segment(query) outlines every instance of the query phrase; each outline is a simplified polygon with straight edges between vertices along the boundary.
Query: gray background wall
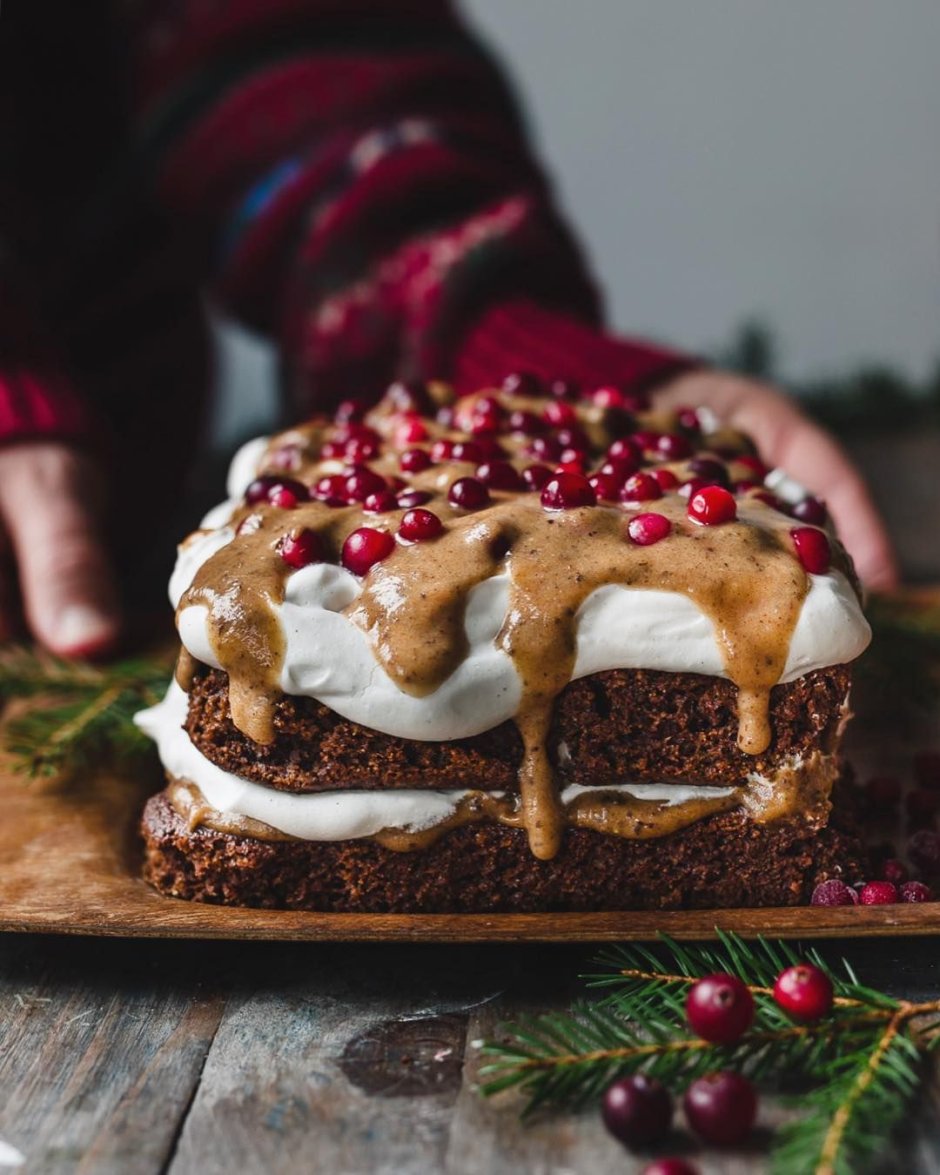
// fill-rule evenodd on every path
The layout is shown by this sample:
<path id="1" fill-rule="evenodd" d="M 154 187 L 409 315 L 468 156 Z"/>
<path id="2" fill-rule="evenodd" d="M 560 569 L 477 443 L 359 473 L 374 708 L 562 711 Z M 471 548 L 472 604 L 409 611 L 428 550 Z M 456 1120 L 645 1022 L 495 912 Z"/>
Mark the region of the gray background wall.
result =
<path id="1" fill-rule="evenodd" d="M 940 347 L 940 0 L 461 0 L 464 12 L 513 71 L 542 151 L 607 292 L 611 321 L 621 329 L 648 333 L 689 347 L 709 349 L 725 341 L 742 318 L 760 314 L 779 332 L 783 371 L 796 378 L 841 370 L 869 358 L 891 362 L 915 377 L 925 375 Z M 258 382 L 270 373 L 264 351 L 239 338 L 224 349 L 228 394 L 219 420 L 222 433 L 233 433 L 256 415 Z"/>

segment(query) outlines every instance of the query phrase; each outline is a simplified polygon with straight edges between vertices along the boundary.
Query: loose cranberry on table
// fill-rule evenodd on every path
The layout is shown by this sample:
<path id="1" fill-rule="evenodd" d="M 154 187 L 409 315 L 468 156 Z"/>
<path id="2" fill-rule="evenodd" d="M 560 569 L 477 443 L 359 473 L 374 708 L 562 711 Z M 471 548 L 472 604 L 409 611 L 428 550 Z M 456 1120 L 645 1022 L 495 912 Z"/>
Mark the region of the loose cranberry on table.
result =
<path id="1" fill-rule="evenodd" d="M 486 485 L 475 477 L 465 477 L 456 480 L 451 486 L 448 492 L 448 500 L 451 505 L 459 509 L 472 510 L 481 509 L 490 503 L 490 495 Z"/>
<path id="2" fill-rule="evenodd" d="M 695 1133 L 706 1142 L 720 1146 L 734 1145 L 744 1140 L 752 1129 L 757 1113 L 757 1096 L 751 1083 L 739 1074 L 725 1070 L 704 1075 L 691 1083 L 683 1099 L 683 1107 L 687 1121 Z"/>
<path id="3" fill-rule="evenodd" d="M 341 560 L 344 567 L 355 574 L 364 575 L 376 564 L 391 554 L 395 547 L 395 540 L 389 532 L 368 527 L 361 527 L 351 533 L 344 542 L 341 554 Z"/>
<path id="4" fill-rule="evenodd" d="M 859 891 L 859 901 L 861 905 L 872 905 L 893 904 L 898 901 L 898 889 L 893 883 L 886 881 L 869 881 Z"/>
<path id="5" fill-rule="evenodd" d="M 777 977 L 773 990 L 773 996 L 778 1005 L 793 1019 L 806 1023 L 818 1020 L 830 1012 L 833 1004 L 833 988 L 831 980 L 820 968 L 806 963 L 799 963 L 787 968 Z"/>
<path id="6" fill-rule="evenodd" d="M 746 984 L 738 977 L 725 973 L 716 973 L 699 978 L 688 991 L 685 1007 L 687 1020 L 692 1031 L 705 1040 L 714 1043 L 730 1043 L 740 1038 L 751 1025 L 754 1015 L 754 1000 Z"/>
<path id="7" fill-rule="evenodd" d="M 815 887 L 811 899 L 811 905 L 832 907 L 839 906 L 855 906 L 860 901 L 857 892 L 839 879 L 830 879 L 819 884 Z"/>
<path id="8" fill-rule="evenodd" d="M 800 562 L 806 571 L 812 574 L 823 574 L 829 569 L 831 561 L 831 552 L 828 538 L 824 532 L 814 527 L 799 527 L 790 531 L 791 538 Z"/>
<path id="9" fill-rule="evenodd" d="M 429 540 L 438 536 L 443 531 L 443 525 L 439 517 L 431 511 L 419 507 L 408 511 L 403 517 L 400 524 L 398 533 L 400 538 L 407 542 L 420 542 Z"/>
<path id="10" fill-rule="evenodd" d="M 679 1157 L 664 1157 L 655 1161 L 643 1168 L 641 1175 L 699 1175 L 699 1168 L 686 1159 Z"/>
<path id="11" fill-rule="evenodd" d="M 705 485 L 690 496 L 687 511 L 689 519 L 706 526 L 721 525 L 735 520 L 737 516 L 737 506 L 734 496 L 729 490 L 717 485 Z"/>
<path id="12" fill-rule="evenodd" d="M 621 1142 L 630 1147 L 643 1147 L 653 1145 L 666 1136 L 671 1124 L 673 1112 L 672 1098 L 667 1090 L 657 1079 L 640 1073 L 617 1080 L 606 1090 L 602 1102 L 602 1119 L 609 1132 Z"/>
<path id="13" fill-rule="evenodd" d="M 308 528 L 299 528 L 284 536 L 278 547 L 281 557 L 286 564 L 293 569 L 300 569 L 311 564 L 325 561 L 325 552 L 322 540 L 318 534 Z"/>
<path id="14" fill-rule="evenodd" d="M 627 533 L 632 542 L 641 546 L 648 546 L 656 543 L 667 537 L 671 532 L 672 527 L 670 521 L 663 515 L 656 513 L 642 513 L 633 517 L 628 524 Z"/>
<path id="15" fill-rule="evenodd" d="M 541 492 L 541 504 L 547 511 L 558 511 L 597 505 L 597 495 L 587 478 L 581 474 L 572 472 L 557 473 L 546 483 Z"/>

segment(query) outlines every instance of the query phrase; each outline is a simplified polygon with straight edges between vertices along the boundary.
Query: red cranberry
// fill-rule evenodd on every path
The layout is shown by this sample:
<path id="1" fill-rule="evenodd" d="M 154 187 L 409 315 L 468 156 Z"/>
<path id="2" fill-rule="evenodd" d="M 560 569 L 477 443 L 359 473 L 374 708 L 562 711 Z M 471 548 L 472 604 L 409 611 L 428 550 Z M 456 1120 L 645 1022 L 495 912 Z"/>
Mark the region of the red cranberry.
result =
<path id="1" fill-rule="evenodd" d="M 859 902 L 863 905 L 872 905 L 893 904 L 898 901 L 898 892 L 895 885 L 887 881 L 871 881 L 864 885 L 859 894 Z"/>
<path id="2" fill-rule="evenodd" d="M 433 462 L 438 463 L 446 461 L 452 458 L 455 446 L 453 441 L 446 439 L 439 439 L 433 442 L 430 451 L 431 458 Z"/>
<path id="3" fill-rule="evenodd" d="M 930 888 L 922 882 L 914 880 L 906 882 L 901 885 L 899 893 L 901 902 L 912 903 L 928 902 L 933 900 L 933 894 Z"/>
<path id="4" fill-rule="evenodd" d="M 474 408 L 466 430 L 475 435 L 496 433 L 501 429 L 503 418 L 503 409 L 495 400 L 478 401 Z"/>
<path id="5" fill-rule="evenodd" d="M 395 381 L 387 388 L 384 398 L 397 412 L 429 416 L 433 414 L 435 406 L 424 383 L 416 382 Z"/>
<path id="6" fill-rule="evenodd" d="M 813 527 L 800 527 L 791 530 L 791 537 L 800 562 L 806 571 L 813 574 L 823 574 L 830 568 L 831 556 L 829 540 L 824 532 Z"/>
<path id="7" fill-rule="evenodd" d="M 726 489 L 717 485 L 709 485 L 703 487 L 690 497 L 687 512 L 690 519 L 706 526 L 718 525 L 734 521 L 737 516 L 736 498 Z"/>
<path id="8" fill-rule="evenodd" d="M 650 473 L 638 473 L 629 477 L 621 489 L 620 498 L 621 502 L 646 501 L 662 498 L 663 492 L 658 482 Z"/>
<path id="9" fill-rule="evenodd" d="M 669 1131 L 673 1113 L 672 1099 L 668 1091 L 657 1079 L 641 1073 L 623 1078 L 610 1085 L 603 1096 L 601 1114 L 607 1130 L 622 1143 L 630 1147 L 644 1147 L 654 1145 L 661 1141 Z"/>
<path id="10" fill-rule="evenodd" d="M 940 807 L 940 793 L 922 788 L 915 788 L 905 796 L 905 807 L 909 823 L 915 827 L 922 827 L 931 825 Z"/>
<path id="11" fill-rule="evenodd" d="M 470 477 L 457 479 L 450 487 L 448 494 L 448 500 L 453 507 L 468 510 L 478 510 L 490 504 L 490 495 L 486 486 L 476 478 Z"/>
<path id="12" fill-rule="evenodd" d="M 676 410 L 676 418 L 679 426 L 687 432 L 694 434 L 700 434 L 702 430 L 701 422 L 697 412 L 694 408 L 686 407 L 681 407 Z"/>
<path id="13" fill-rule="evenodd" d="M 621 487 L 627 478 L 638 471 L 638 466 L 636 460 L 621 458 L 609 458 L 598 468 L 598 473 L 614 477 Z"/>
<path id="14" fill-rule="evenodd" d="M 793 1019 L 802 1022 L 812 1022 L 820 1019 L 831 1011 L 833 1000 L 833 985 L 828 976 L 818 967 L 805 963 L 800 963 L 787 968 L 777 977 L 773 990 L 773 996 L 778 1005 Z"/>
<path id="15" fill-rule="evenodd" d="M 385 489 L 367 496 L 362 505 L 363 510 L 368 513 L 385 513 L 399 509 L 397 498 L 391 490 Z"/>
<path id="16" fill-rule="evenodd" d="M 629 410 L 629 401 L 623 390 L 617 387 L 608 385 L 595 388 L 589 395 L 590 402 L 603 409 L 614 409 L 624 411 Z"/>
<path id="17" fill-rule="evenodd" d="M 353 437 L 344 445 L 344 455 L 351 463 L 360 463 L 374 458 L 379 454 L 380 448 L 379 441 L 364 437 Z"/>
<path id="18" fill-rule="evenodd" d="M 330 440 L 323 443 L 321 447 L 319 457 L 324 460 L 331 459 L 338 459 L 344 457 L 345 453 L 345 441 Z"/>
<path id="19" fill-rule="evenodd" d="M 502 381 L 502 389 L 507 395 L 523 397 L 537 397 L 543 394 L 544 390 L 540 378 L 531 372 L 519 371 L 508 374 Z"/>
<path id="20" fill-rule="evenodd" d="M 314 497 L 330 506 L 342 506 L 347 504 L 348 499 L 346 489 L 347 475 L 341 474 L 332 474 L 320 478 L 315 485 L 313 492 Z"/>
<path id="21" fill-rule="evenodd" d="M 754 478 L 762 483 L 770 470 L 764 462 L 757 457 L 750 454 L 735 454 L 732 459 L 749 470 Z"/>
<path id="22" fill-rule="evenodd" d="M 940 753 L 933 751 L 927 751 L 916 754 L 913 758 L 914 772 L 921 787 L 932 789 L 940 789 Z"/>
<path id="23" fill-rule="evenodd" d="M 661 434 L 655 431 L 649 430 L 640 430 L 631 434 L 630 438 L 639 452 L 652 454 L 656 454 L 658 444 Z"/>
<path id="24" fill-rule="evenodd" d="M 273 487 L 285 484 L 285 478 L 274 475 L 262 475 L 252 481 L 245 490 L 244 499 L 247 504 L 253 505 L 263 501 L 267 501 L 269 492 Z"/>
<path id="25" fill-rule="evenodd" d="M 268 499 L 271 504 L 281 509 L 291 509 L 295 508 L 300 500 L 297 495 L 289 485 L 278 484 L 269 491 Z M 309 498 L 305 486 L 303 500 Z"/>
<path id="26" fill-rule="evenodd" d="M 686 1159 L 679 1157 L 665 1157 L 656 1160 L 644 1167 L 640 1175 L 700 1175 L 698 1168 Z"/>
<path id="27" fill-rule="evenodd" d="M 881 879 L 888 881 L 898 887 L 908 880 L 909 875 L 906 866 L 899 860 L 895 858 L 889 858 L 882 863 L 880 869 Z"/>
<path id="28" fill-rule="evenodd" d="M 341 560 L 344 567 L 353 573 L 361 576 L 367 574 L 371 567 L 390 555 L 395 547 L 395 540 L 389 532 L 368 527 L 362 527 L 353 531 L 344 542 L 341 555 Z"/>
<path id="29" fill-rule="evenodd" d="M 324 547 L 319 535 L 308 528 L 299 528 L 284 536 L 279 545 L 279 552 L 284 562 L 293 569 L 299 569 L 316 562 L 323 562 L 325 558 Z"/>
<path id="30" fill-rule="evenodd" d="M 535 464 L 525 467 L 522 471 L 521 475 L 527 489 L 534 491 L 540 491 L 552 475 L 551 469 L 543 465 Z"/>
<path id="31" fill-rule="evenodd" d="M 706 1142 L 720 1146 L 734 1145 L 744 1140 L 753 1127 L 757 1110 L 757 1098 L 753 1087 L 747 1079 L 736 1073 L 727 1070 L 708 1074 L 692 1082 L 685 1094 L 683 1106 L 689 1126 Z"/>
<path id="32" fill-rule="evenodd" d="M 563 450 L 561 445 L 554 436 L 535 437 L 526 448 L 527 454 L 541 461 L 555 462 L 559 459 Z"/>
<path id="33" fill-rule="evenodd" d="M 428 492 L 414 489 L 410 489 L 402 492 L 397 495 L 397 503 L 399 508 L 406 509 L 422 506 L 430 500 L 432 495 Z"/>
<path id="34" fill-rule="evenodd" d="M 511 491 L 521 491 L 525 488 L 525 484 L 516 469 L 507 461 L 493 460 L 480 465 L 476 471 L 476 477 L 492 489 Z"/>
<path id="35" fill-rule="evenodd" d="M 510 432 L 531 436 L 541 433 L 546 427 L 544 421 L 533 412 L 518 410 L 511 412 L 508 421 Z"/>
<path id="36" fill-rule="evenodd" d="M 667 469 L 659 468 L 651 471 L 651 476 L 653 476 L 663 491 L 668 491 L 676 488 L 679 484 L 679 480 L 674 473 Z"/>
<path id="37" fill-rule="evenodd" d="M 709 458 L 694 458 L 687 463 L 689 470 L 697 477 L 709 483 L 720 485 L 727 488 L 730 483 L 726 466 L 722 462 Z"/>
<path id="38" fill-rule="evenodd" d="M 702 478 L 695 477 L 683 482 L 678 488 L 676 492 L 682 497 L 688 500 L 703 488 L 709 485 L 714 484 Z"/>
<path id="39" fill-rule="evenodd" d="M 566 449 L 573 449 L 585 454 L 590 448 L 590 441 L 583 429 L 577 426 L 559 428 L 556 433 L 557 441 Z"/>
<path id="40" fill-rule="evenodd" d="M 575 381 L 563 379 L 556 379 L 549 382 L 548 390 L 549 394 L 557 399 L 563 400 L 576 398 L 579 394 L 580 389 L 578 384 Z"/>
<path id="41" fill-rule="evenodd" d="M 607 459 L 612 460 L 620 460 L 632 462 L 635 468 L 641 454 L 641 450 L 630 438 L 622 437 L 614 441 L 607 450 Z"/>
<path id="42" fill-rule="evenodd" d="M 422 442 L 428 439 L 427 427 L 419 417 L 409 417 L 395 429 L 395 440 L 398 447 Z"/>
<path id="43" fill-rule="evenodd" d="M 830 879 L 817 885 L 813 891 L 810 904 L 816 906 L 832 907 L 837 906 L 853 906 L 858 904 L 858 894 L 852 889 L 839 879 Z"/>
<path id="44" fill-rule="evenodd" d="M 687 1019 L 692 1030 L 703 1039 L 713 1043 L 729 1043 L 738 1039 L 746 1032 L 754 1017 L 754 1002 L 750 990 L 738 977 L 725 973 L 716 973 L 701 978 L 694 983 L 688 993 L 685 1006 Z"/>
<path id="45" fill-rule="evenodd" d="M 387 488 L 386 480 L 380 475 L 367 467 L 363 466 L 354 470 L 345 477 L 344 488 L 346 501 L 350 503 L 362 502 L 372 494 L 376 494 Z"/>
<path id="46" fill-rule="evenodd" d="M 790 512 L 794 518 L 814 526 L 823 526 L 827 520 L 827 510 L 825 504 L 815 497 L 808 496 L 791 507 Z"/>
<path id="47" fill-rule="evenodd" d="M 663 434 L 658 439 L 656 446 L 657 456 L 669 461 L 677 461 L 688 457 L 692 450 L 692 446 L 687 438 L 679 434 Z"/>
<path id="48" fill-rule="evenodd" d="M 671 532 L 671 523 L 666 517 L 657 513 L 640 513 L 633 517 L 628 524 L 627 531 L 630 539 L 637 545 L 646 546 L 655 544 L 668 536 Z"/>
<path id="49" fill-rule="evenodd" d="M 416 508 L 408 511 L 403 517 L 400 524 L 398 533 L 400 537 L 407 542 L 420 542 L 435 538 L 443 531 L 443 525 L 439 517 L 432 512 L 421 508 Z"/>
<path id="50" fill-rule="evenodd" d="M 586 460 L 583 455 L 579 454 L 571 450 L 565 450 L 562 455 L 562 459 L 557 464 L 555 468 L 555 473 L 572 473 L 583 476 L 585 472 Z"/>
<path id="51" fill-rule="evenodd" d="M 868 802 L 871 806 L 880 810 L 886 810 L 896 807 L 900 802 L 902 792 L 900 781 L 892 777 L 874 777 L 865 786 L 865 792 Z"/>
<path id="52" fill-rule="evenodd" d="M 419 448 L 404 451 L 399 458 L 399 464 L 402 472 L 413 473 L 422 472 L 431 466 L 431 458 L 427 451 Z"/>
<path id="53" fill-rule="evenodd" d="M 622 483 L 614 476 L 610 474 L 596 473 L 587 478 L 595 493 L 598 500 L 613 502 L 617 500 Z"/>
<path id="54" fill-rule="evenodd" d="M 571 404 L 562 399 L 550 402 L 546 406 L 543 412 L 543 419 L 550 425 L 557 427 L 568 427 L 577 425 L 578 421 L 577 413 Z"/>
<path id="55" fill-rule="evenodd" d="M 500 459 L 506 457 L 506 451 L 493 436 L 481 436 L 477 436 L 475 443 L 479 448 L 481 455 L 481 460 Z"/>
<path id="56" fill-rule="evenodd" d="M 546 483 L 541 492 L 541 504 L 546 510 L 556 511 L 596 505 L 597 497 L 594 489 L 586 478 L 580 474 L 569 472 L 557 473 Z"/>
<path id="57" fill-rule="evenodd" d="M 930 878 L 940 875 L 940 834 L 932 830 L 926 829 L 914 833 L 910 838 L 907 847 L 907 854 L 913 866 L 920 872 Z"/>
<path id="58" fill-rule="evenodd" d="M 341 424 L 361 421 L 366 413 L 368 406 L 363 400 L 351 398 L 342 400 L 337 406 L 333 418 L 336 423 Z"/>
<path id="59" fill-rule="evenodd" d="M 484 455 L 483 450 L 479 442 L 468 441 L 466 442 L 458 442 L 453 445 L 451 455 L 452 460 L 466 462 L 476 464 L 482 461 Z"/>

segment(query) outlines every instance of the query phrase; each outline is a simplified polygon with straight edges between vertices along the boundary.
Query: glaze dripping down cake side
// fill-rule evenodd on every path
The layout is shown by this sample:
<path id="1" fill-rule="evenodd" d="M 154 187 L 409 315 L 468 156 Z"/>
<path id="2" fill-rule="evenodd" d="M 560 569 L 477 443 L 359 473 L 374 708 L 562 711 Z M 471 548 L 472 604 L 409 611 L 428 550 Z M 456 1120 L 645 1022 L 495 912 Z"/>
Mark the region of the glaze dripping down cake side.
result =
<path id="1" fill-rule="evenodd" d="M 169 782 L 143 814 L 147 879 L 165 894 L 214 902 L 327 910 L 428 911 L 668 908 L 798 903 L 824 878 L 861 874 L 861 852 L 839 775 L 839 742 L 848 714 L 850 664 L 870 639 L 851 565 L 818 502 L 760 461 L 747 439 L 689 411 L 661 415 L 616 389 L 556 397 L 527 377 L 510 377 L 503 386 L 458 399 L 446 385 L 393 386 L 373 409 L 346 402 L 333 420 L 319 419 L 245 447 L 232 463 L 228 499 L 182 544 L 170 588 L 183 650 L 168 698 L 138 719 L 158 744 Z"/>

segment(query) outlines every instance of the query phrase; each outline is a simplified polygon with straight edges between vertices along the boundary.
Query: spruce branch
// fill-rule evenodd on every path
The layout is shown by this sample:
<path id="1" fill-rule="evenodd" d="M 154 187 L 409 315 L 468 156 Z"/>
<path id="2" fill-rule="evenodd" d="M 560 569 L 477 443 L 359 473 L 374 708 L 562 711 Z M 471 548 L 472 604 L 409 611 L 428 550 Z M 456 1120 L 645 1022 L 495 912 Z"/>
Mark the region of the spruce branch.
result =
<path id="1" fill-rule="evenodd" d="M 902 1002 L 862 984 L 845 960 L 838 969 L 829 967 L 816 950 L 798 950 L 782 942 L 748 942 L 720 931 L 718 946 L 681 944 L 664 937 L 656 949 L 640 945 L 607 949 L 598 960 L 599 969 L 586 977 L 590 986 L 605 993 L 597 1002 L 577 1002 L 569 1013 L 551 1013 L 508 1027 L 503 1038 L 483 1043 L 482 1092 L 487 1096 L 515 1087 L 526 1095 L 525 1117 L 548 1105 L 576 1109 L 600 1100 L 609 1083 L 639 1070 L 658 1079 L 677 1093 L 702 1074 L 727 1067 L 741 1071 L 757 1082 L 801 1078 L 810 1086 L 797 1103 L 803 1112 L 780 1131 L 773 1148 L 775 1170 L 837 1175 L 860 1170 L 878 1154 L 917 1090 L 926 1054 L 940 1045 L 940 1000 L 921 1003 Z M 716 1045 L 692 1035 L 684 1013 L 688 989 L 699 977 L 716 971 L 734 974 L 747 984 L 756 1002 L 753 1027 L 734 1044 Z M 829 1016 L 812 1023 L 793 1023 L 772 997 L 773 982 L 781 970 L 802 960 L 824 970 L 833 984 L 834 1004 Z"/>
<path id="2" fill-rule="evenodd" d="M 131 658 L 102 667 L 69 662 L 43 652 L 19 647 L 0 650 L 0 700 L 31 699 L 29 707 L 9 720 L 2 730 L 4 746 L 12 755 L 15 767 L 30 777 L 65 776 L 109 762 L 127 766 L 146 754 L 150 744 L 133 723 L 134 714 L 143 707 L 155 704 L 165 691 L 172 671 L 166 658 Z"/>

